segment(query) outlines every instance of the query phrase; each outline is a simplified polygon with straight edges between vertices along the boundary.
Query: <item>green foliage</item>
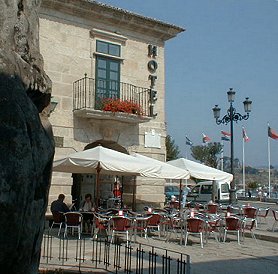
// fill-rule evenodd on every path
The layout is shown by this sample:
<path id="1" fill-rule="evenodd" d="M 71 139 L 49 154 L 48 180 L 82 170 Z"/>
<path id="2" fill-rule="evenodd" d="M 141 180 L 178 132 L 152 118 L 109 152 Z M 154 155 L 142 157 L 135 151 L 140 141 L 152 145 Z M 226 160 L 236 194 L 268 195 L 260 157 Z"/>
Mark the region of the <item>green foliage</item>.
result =
<path id="1" fill-rule="evenodd" d="M 230 157 L 225 156 L 224 155 L 223 160 L 224 171 L 230 172 L 231 165 L 231 161 Z M 240 168 L 241 166 L 240 160 L 237 158 L 235 158 L 234 161 L 234 168 Z"/>
<path id="2" fill-rule="evenodd" d="M 251 189 L 257 189 L 259 185 L 257 182 L 253 181 L 254 182 L 249 182 L 247 185 L 248 188 Z"/>
<path id="3" fill-rule="evenodd" d="M 166 138 L 165 142 L 166 148 L 166 160 L 168 161 L 176 159 L 180 157 L 179 155 L 180 155 L 179 147 L 176 145 L 174 139 L 172 139 L 170 135 L 167 135 Z"/>
<path id="4" fill-rule="evenodd" d="M 194 146 L 191 147 L 192 157 L 197 160 L 204 164 L 212 167 L 217 168 L 219 160 L 218 155 L 221 153 L 222 149 L 222 145 L 218 142 L 214 142 L 206 145 L 202 145 Z"/>
<path id="5" fill-rule="evenodd" d="M 250 167 L 251 166 L 246 166 L 245 169 L 245 173 L 248 174 L 258 174 L 259 173 L 258 169 Z"/>

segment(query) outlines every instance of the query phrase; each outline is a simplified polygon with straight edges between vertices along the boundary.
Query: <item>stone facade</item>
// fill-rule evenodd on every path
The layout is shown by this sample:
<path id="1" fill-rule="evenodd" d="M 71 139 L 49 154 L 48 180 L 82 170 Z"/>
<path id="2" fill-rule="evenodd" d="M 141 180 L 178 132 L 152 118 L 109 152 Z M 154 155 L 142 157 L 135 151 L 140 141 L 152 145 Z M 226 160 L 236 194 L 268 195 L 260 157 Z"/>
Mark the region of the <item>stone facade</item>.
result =
<path id="1" fill-rule="evenodd" d="M 59 102 L 55 110 L 50 116 L 56 143 L 56 160 L 76 151 L 83 150 L 86 146 L 99 140 L 113 142 L 126 149 L 128 153 L 137 152 L 164 161 L 166 152 L 165 145 L 166 130 L 165 121 L 165 85 L 164 42 L 184 30 L 182 28 L 138 15 L 92 1 L 76 0 L 44 0 L 40 12 L 40 46 L 45 64 L 45 69 L 53 84 L 52 96 Z M 157 93 L 157 99 L 154 104 L 154 112 L 157 116 L 152 116 L 150 111 L 141 120 L 130 114 L 113 114 L 87 108 L 81 110 L 74 109 L 73 100 L 73 82 L 83 78 L 85 73 L 89 79 L 96 79 L 96 65 L 98 58 L 117 61 L 120 65 L 119 73 L 121 82 L 148 90 L 152 87 Z M 156 180 L 137 177 L 134 187 L 133 180 L 125 178 L 124 202 L 130 204 L 135 197 L 137 208 L 144 204 L 162 205 L 164 201 L 164 180 Z M 65 193 L 67 203 L 73 198 L 78 198 L 83 197 L 93 184 L 94 176 L 79 176 L 76 183 L 80 185 L 77 197 L 72 192 L 76 186 L 71 174 L 54 173 L 50 190 L 49 202 L 55 199 L 59 193 Z M 117 45 L 120 49 L 120 56 L 116 56 L 98 52 L 96 41 Z M 106 175 L 102 192 L 109 191 L 113 179 Z M 145 93 L 148 99 L 146 110 L 150 110 L 149 93 Z"/>

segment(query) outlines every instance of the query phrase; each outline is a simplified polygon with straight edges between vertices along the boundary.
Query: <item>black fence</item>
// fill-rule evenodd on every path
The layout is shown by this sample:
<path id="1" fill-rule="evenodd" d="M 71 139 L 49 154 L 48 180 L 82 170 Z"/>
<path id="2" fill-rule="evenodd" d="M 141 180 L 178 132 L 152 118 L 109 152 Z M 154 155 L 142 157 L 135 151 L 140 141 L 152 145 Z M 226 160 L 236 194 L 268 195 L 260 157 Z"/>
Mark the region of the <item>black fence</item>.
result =
<path id="1" fill-rule="evenodd" d="M 98 79 L 98 80 L 88 77 L 85 73 L 85 77 L 74 82 L 73 85 L 73 110 L 87 109 L 100 110 L 102 109 L 103 100 L 110 98 L 115 99 L 119 99 L 123 101 L 131 101 L 138 104 L 142 110 L 143 116 L 150 116 L 150 102 L 150 95 L 149 93 L 150 89 L 136 86 L 131 84 L 110 80 L 104 80 Z"/>
<path id="2" fill-rule="evenodd" d="M 105 238 L 96 239 L 84 238 L 80 240 L 73 238 L 54 237 L 53 235 L 45 234 L 43 240 L 41 254 L 40 268 L 46 270 L 56 269 L 63 270 L 74 270 L 80 272 L 100 270 L 116 273 L 142 273 L 185 274 L 190 274 L 190 259 L 189 255 L 145 244 L 137 243 L 132 242 L 128 244 L 119 241 L 112 243 Z"/>

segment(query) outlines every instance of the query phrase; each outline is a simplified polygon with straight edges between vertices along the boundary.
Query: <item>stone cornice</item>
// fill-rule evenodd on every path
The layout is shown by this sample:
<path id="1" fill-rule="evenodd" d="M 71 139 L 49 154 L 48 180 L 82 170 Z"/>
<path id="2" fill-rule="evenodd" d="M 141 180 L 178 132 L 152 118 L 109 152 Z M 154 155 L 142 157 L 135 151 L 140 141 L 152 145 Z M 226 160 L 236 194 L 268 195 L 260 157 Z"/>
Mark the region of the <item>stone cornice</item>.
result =
<path id="1" fill-rule="evenodd" d="M 164 41 L 165 41 L 174 37 L 179 33 L 186 29 L 167 23 L 154 19 L 140 15 L 127 11 L 123 9 L 117 8 L 104 4 L 100 3 L 96 1 L 84 0 L 42 0 L 42 8 L 46 8 L 68 14 L 68 15 L 79 16 L 88 20 L 96 21 L 120 28 L 134 31 L 155 37 Z"/>

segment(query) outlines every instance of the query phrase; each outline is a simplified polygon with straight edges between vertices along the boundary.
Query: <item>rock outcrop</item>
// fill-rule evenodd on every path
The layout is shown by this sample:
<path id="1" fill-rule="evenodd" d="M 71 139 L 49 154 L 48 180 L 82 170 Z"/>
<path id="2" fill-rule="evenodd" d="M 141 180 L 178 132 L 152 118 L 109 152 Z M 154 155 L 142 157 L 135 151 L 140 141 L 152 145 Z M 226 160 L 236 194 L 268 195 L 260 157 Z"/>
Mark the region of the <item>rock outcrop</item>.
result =
<path id="1" fill-rule="evenodd" d="M 0 270 L 2 274 L 38 273 L 40 250 L 44 227 L 44 217 L 48 201 L 48 192 L 50 184 L 54 147 L 52 131 L 47 116 L 47 110 L 51 95 L 51 82 L 43 69 L 43 60 L 39 50 L 39 32 L 37 11 L 40 5 L 41 0 L 0 0 Z"/>

